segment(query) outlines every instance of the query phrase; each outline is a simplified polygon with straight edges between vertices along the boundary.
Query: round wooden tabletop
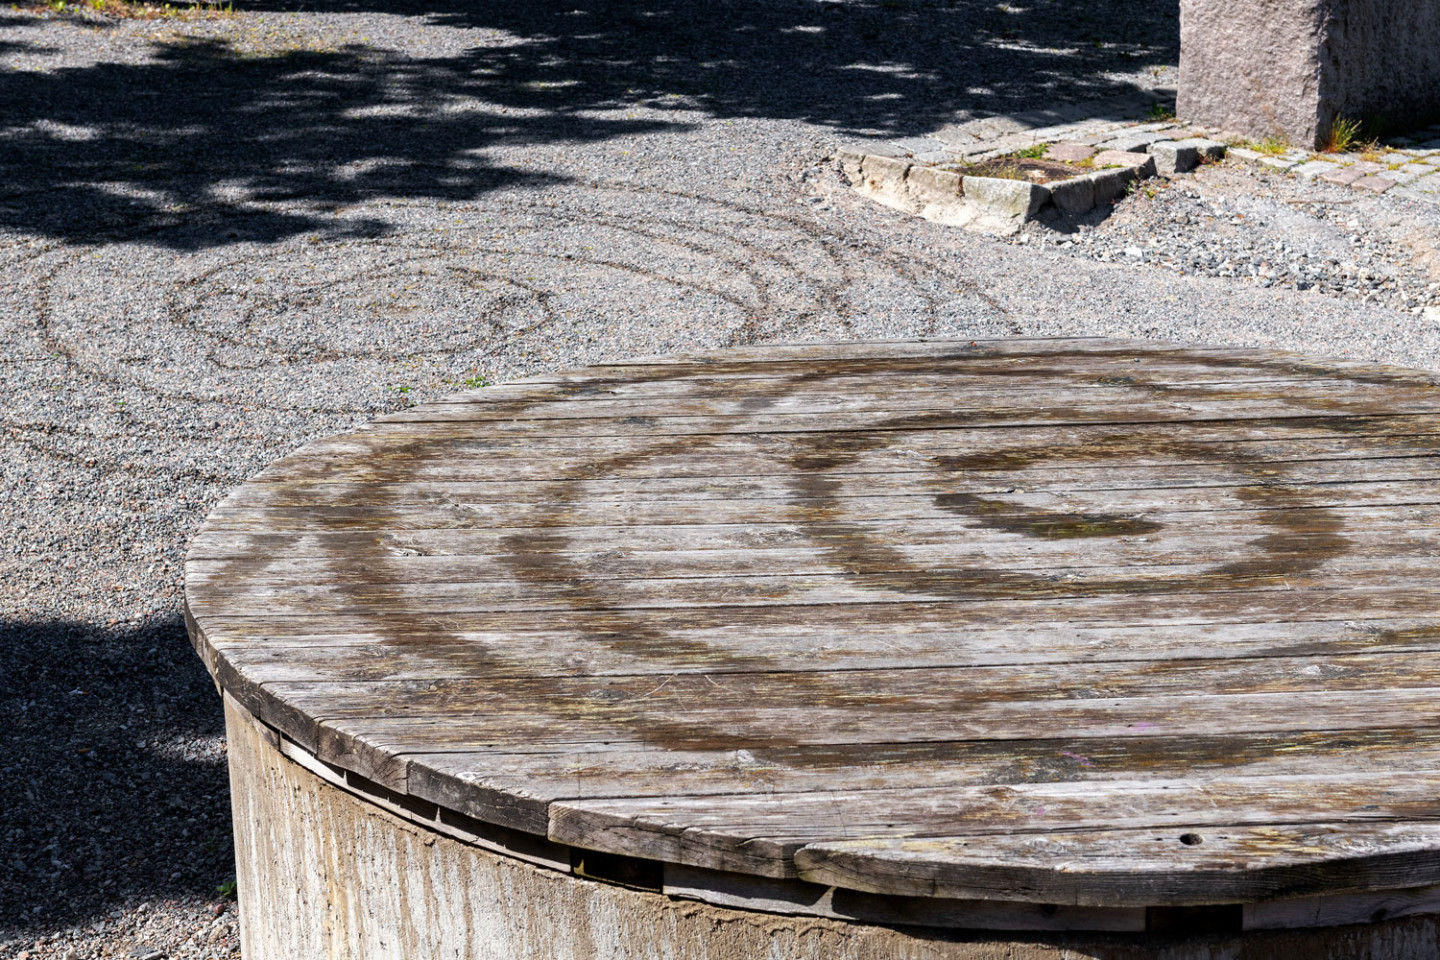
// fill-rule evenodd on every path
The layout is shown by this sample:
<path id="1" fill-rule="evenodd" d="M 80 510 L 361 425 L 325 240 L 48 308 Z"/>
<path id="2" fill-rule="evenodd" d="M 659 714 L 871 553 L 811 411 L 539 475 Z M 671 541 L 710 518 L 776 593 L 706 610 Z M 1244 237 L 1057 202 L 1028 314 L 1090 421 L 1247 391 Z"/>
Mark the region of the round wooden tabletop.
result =
<path id="1" fill-rule="evenodd" d="M 194 641 L 224 689 L 257 717 L 327 763 L 446 810 L 588 850 L 874 893 L 1108 906 L 1210 904 L 1440 884 L 1440 388 L 1428 373 L 1277 354 L 1087 339 L 759 347 L 608 365 L 466 393 L 387 417 L 359 433 L 319 441 L 272 465 L 218 507 L 194 541 L 186 568 L 188 614 Z"/>

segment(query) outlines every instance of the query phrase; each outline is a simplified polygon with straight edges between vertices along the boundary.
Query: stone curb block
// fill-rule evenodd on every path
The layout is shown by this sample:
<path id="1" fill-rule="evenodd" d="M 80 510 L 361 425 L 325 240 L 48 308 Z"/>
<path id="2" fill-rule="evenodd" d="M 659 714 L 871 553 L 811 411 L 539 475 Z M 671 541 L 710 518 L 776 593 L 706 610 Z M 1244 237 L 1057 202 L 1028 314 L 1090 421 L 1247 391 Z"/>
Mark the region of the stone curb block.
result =
<path id="1" fill-rule="evenodd" d="M 1089 212 L 1095 205 L 1095 188 L 1094 173 L 1082 176 L 1054 182 L 1048 185 L 1052 202 L 1057 209 L 1064 214 L 1077 215 Z"/>
<path id="2" fill-rule="evenodd" d="M 1050 196 L 1050 190 L 1045 186 L 1025 181 L 971 176 L 963 178 L 964 195 L 977 205 L 982 215 L 1000 218 L 1017 218 L 1022 222 L 1037 213 Z"/>
<path id="3" fill-rule="evenodd" d="M 1134 169 L 1139 177 L 1143 178 L 1154 176 L 1156 172 L 1155 159 L 1148 154 L 1119 151 L 1102 151 L 1093 158 L 1093 162 L 1096 167 L 1122 167 Z"/>
<path id="4" fill-rule="evenodd" d="M 962 194 L 962 177 L 958 172 L 916 165 L 910 169 L 907 179 L 907 184 L 916 195 L 916 199 L 922 202 L 936 198 L 952 199 L 957 198 Z"/>
<path id="5" fill-rule="evenodd" d="M 1131 183 L 1140 178 L 1140 168 L 1126 167 L 1119 167 L 1100 171 L 1087 175 L 1093 184 L 1095 205 L 1116 200 L 1124 196 L 1128 191 Z"/>
<path id="6" fill-rule="evenodd" d="M 1189 141 L 1160 141 L 1150 145 L 1150 154 L 1154 159 L 1157 172 L 1167 176 L 1190 172 L 1199 165 L 1201 156 L 1197 145 Z"/>
<path id="7" fill-rule="evenodd" d="M 1107 168 L 1044 185 L 1022 180 L 962 175 L 954 171 L 914 162 L 910 158 L 868 153 L 852 148 L 839 149 L 834 156 L 847 179 L 857 191 L 887 206 L 937 222 L 989 233 L 1013 235 L 1049 204 L 1064 215 L 1079 215 L 1124 196 L 1135 181 L 1156 175 L 1158 159 L 1167 169 L 1190 170 L 1213 143 L 1199 140 L 1158 141 L 1158 154 L 1109 151 L 1094 158 Z M 1214 144 L 1223 154 L 1224 145 Z"/>
<path id="8" fill-rule="evenodd" d="M 1201 138 L 1191 138 L 1182 142 L 1196 147 L 1202 160 L 1211 161 L 1221 161 L 1227 156 L 1228 146 L 1223 142 Z"/>

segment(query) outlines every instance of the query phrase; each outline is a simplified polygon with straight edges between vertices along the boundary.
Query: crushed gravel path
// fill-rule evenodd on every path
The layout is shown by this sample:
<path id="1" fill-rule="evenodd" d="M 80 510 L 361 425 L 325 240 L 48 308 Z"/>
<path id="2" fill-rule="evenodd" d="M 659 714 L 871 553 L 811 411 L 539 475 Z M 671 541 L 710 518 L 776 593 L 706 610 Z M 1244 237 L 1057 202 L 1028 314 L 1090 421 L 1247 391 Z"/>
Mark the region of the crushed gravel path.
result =
<path id="1" fill-rule="evenodd" d="M 219 957 L 236 953 L 222 725 L 217 696 L 183 636 L 179 573 L 187 539 L 220 497 L 268 462 L 307 441 L 467 386 L 612 358 L 727 344 L 796 339 L 1091 334 L 1265 346 L 1440 367 L 1440 328 L 1421 311 L 1436 274 L 1437 215 L 1382 196 L 1312 211 L 1278 182 L 1241 170 L 1209 171 L 1192 186 L 1134 198 L 1083 237 L 1035 234 L 1026 244 L 989 240 L 903 216 L 852 195 L 827 158 L 840 140 L 911 133 L 977 116 L 1148 89 L 1172 77 L 1177 31 L 1172 3 L 1040 0 L 1010 5 L 964 0 L 744 0 L 670 8 L 602 0 L 414 7 L 360 0 L 297 14 L 253 4 L 230 18 L 110 22 L 0 10 L 0 363 L 8 390 L 0 422 L 0 958 Z"/>

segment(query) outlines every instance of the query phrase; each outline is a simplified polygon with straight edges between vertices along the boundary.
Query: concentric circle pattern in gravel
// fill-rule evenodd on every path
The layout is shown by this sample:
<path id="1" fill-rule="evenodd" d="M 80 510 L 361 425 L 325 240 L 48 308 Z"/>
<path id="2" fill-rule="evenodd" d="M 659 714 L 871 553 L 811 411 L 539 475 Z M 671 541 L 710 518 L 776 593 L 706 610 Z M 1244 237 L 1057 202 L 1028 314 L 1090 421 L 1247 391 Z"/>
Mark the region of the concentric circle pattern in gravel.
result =
<path id="1" fill-rule="evenodd" d="M 226 492 L 282 453 L 406 405 L 503 379 L 632 355 L 776 340 L 1089 334 L 1273 347 L 1437 366 L 1440 330 L 1422 311 L 1438 235 L 1434 214 L 1382 196 L 1310 211 L 1310 193 L 1251 172 L 1208 170 L 1183 189 L 1133 197 L 1091 231 L 1005 243 L 908 218 L 853 195 L 828 160 L 843 140 L 911 135 L 982 116 L 1147 90 L 1173 79 L 1178 35 L 1173 1 L 755 0 L 674 6 L 595 0 L 487 5 L 353 1 L 289 12 L 263 0 L 226 17 L 119 22 L 0 9 L 0 368 L 6 385 L 0 436 L 0 958 L 223 957 L 237 952 L 222 725 L 215 691 L 183 636 L 179 573 L 187 539 Z M 1353 261 L 1360 287 L 1333 268 Z"/>

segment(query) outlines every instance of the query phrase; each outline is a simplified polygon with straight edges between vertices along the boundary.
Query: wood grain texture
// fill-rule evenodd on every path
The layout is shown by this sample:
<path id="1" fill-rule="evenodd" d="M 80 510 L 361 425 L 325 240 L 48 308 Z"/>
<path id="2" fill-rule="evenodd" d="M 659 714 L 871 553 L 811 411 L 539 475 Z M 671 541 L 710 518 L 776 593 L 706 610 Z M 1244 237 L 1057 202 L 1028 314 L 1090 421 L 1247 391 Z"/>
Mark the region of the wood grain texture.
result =
<path id="1" fill-rule="evenodd" d="M 1440 387 L 1432 374 L 1355 362 L 1111 340 L 1017 340 L 770 346 L 609 364 L 459 395 L 302 448 L 230 495 L 194 539 L 187 567 L 187 620 L 197 651 L 235 702 L 331 767 L 463 816 L 583 848 L 852 892 L 912 898 L 1114 909 L 1248 903 L 1258 924 L 1285 925 L 1309 908 L 1261 908 L 1276 898 L 1349 896 L 1346 909 L 1420 909 L 1432 899 L 1394 893 L 1440 882 Z"/>

